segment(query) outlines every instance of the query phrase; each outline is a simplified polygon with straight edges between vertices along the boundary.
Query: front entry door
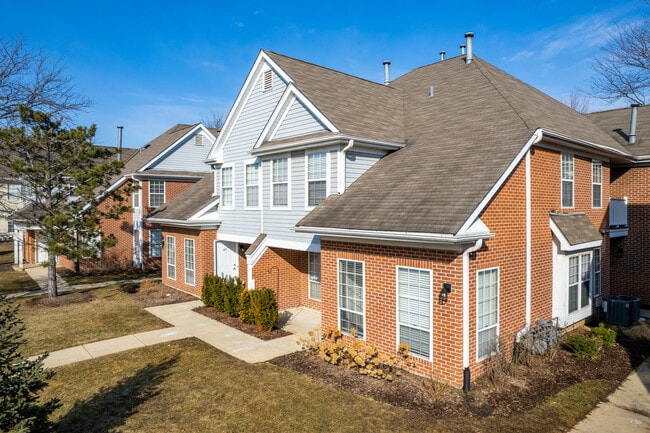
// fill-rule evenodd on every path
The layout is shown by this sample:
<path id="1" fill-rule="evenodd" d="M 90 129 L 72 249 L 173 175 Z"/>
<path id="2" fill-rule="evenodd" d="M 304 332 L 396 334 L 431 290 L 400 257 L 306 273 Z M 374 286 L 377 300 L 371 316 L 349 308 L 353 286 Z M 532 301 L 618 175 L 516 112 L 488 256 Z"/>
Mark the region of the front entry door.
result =
<path id="1" fill-rule="evenodd" d="M 224 276 L 239 277 L 239 265 L 238 267 L 239 258 L 237 251 L 237 243 L 221 241 L 215 241 L 216 257 L 216 275 Z"/>

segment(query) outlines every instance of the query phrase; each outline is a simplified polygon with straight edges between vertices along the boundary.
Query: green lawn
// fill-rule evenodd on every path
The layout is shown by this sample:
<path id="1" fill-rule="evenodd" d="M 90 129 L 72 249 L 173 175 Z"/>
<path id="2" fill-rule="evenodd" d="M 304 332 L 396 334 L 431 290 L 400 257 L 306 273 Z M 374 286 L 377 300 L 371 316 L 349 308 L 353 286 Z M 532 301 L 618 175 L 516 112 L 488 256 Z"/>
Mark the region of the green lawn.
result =
<path id="1" fill-rule="evenodd" d="M 167 323 L 146 312 L 138 302 L 118 285 L 87 291 L 97 298 L 90 302 L 66 305 L 57 307 L 31 306 L 29 299 L 21 299 L 19 315 L 26 326 L 25 338 L 27 342 L 22 351 L 29 356 L 111 338 L 168 327 Z M 63 293 L 60 297 L 70 296 Z"/>

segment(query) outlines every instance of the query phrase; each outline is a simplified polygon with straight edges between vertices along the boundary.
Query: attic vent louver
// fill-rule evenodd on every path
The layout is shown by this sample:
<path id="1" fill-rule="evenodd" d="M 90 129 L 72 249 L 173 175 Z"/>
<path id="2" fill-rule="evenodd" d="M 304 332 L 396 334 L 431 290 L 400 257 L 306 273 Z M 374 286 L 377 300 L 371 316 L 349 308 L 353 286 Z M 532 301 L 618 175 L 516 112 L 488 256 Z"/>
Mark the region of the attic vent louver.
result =
<path id="1" fill-rule="evenodd" d="M 264 71 L 263 76 L 263 90 L 264 92 L 268 91 L 272 89 L 273 83 L 272 71 L 269 69 Z"/>
<path id="2" fill-rule="evenodd" d="M 199 134 L 196 134 L 194 138 L 194 144 L 197 146 L 203 146 L 203 135 Z"/>
<path id="3" fill-rule="evenodd" d="M 430 86 L 429 89 L 428 95 L 429 97 L 433 97 L 435 92 L 434 91 L 434 86 Z"/>

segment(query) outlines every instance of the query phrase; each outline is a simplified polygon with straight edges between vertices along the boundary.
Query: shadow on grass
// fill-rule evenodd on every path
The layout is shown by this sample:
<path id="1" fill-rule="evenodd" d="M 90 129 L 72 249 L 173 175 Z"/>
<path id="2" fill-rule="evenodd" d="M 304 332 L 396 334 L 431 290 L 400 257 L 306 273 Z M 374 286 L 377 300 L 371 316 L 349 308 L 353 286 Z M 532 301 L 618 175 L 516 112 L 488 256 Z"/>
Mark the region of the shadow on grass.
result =
<path id="1" fill-rule="evenodd" d="M 132 376 L 124 379 L 111 388 L 100 389 L 95 395 L 85 401 L 78 402 L 57 422 L 57 431 L 63 432 L 108 433 L 123 425 L 130 416 L 137 412 L 137 407 L 148 400 L 159 394 L 159 386 L 170 373 L 170 369 L 177 363 L 179 357 L 175 357 L 156 365 L 150 364 L 140 370 Z"/>

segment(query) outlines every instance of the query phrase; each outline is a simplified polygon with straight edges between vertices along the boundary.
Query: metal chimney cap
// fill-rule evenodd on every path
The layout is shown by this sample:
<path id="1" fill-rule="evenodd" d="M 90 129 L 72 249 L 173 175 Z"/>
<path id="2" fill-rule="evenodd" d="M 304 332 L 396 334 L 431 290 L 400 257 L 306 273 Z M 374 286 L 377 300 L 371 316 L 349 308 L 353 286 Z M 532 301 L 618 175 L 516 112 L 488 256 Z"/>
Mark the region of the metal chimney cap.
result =
<path id="1" fill-rule="evenodd" d="M 465 38 L 472 38 L 474 35 L 474 33 L 472 32 L 466 32 L 465 34 Z"/>
<path id="2" fill-rule="evenodd" d="M 388 60 L 384 60 L 383 63 L 383 65 L 389 65 L 392 63 Z"/>
<path id="3" fill-rule="evenodd" d="M 629 106 L 632 107 L 639 107 L 642 105 L 639 103 L 633 103 Z"/>

